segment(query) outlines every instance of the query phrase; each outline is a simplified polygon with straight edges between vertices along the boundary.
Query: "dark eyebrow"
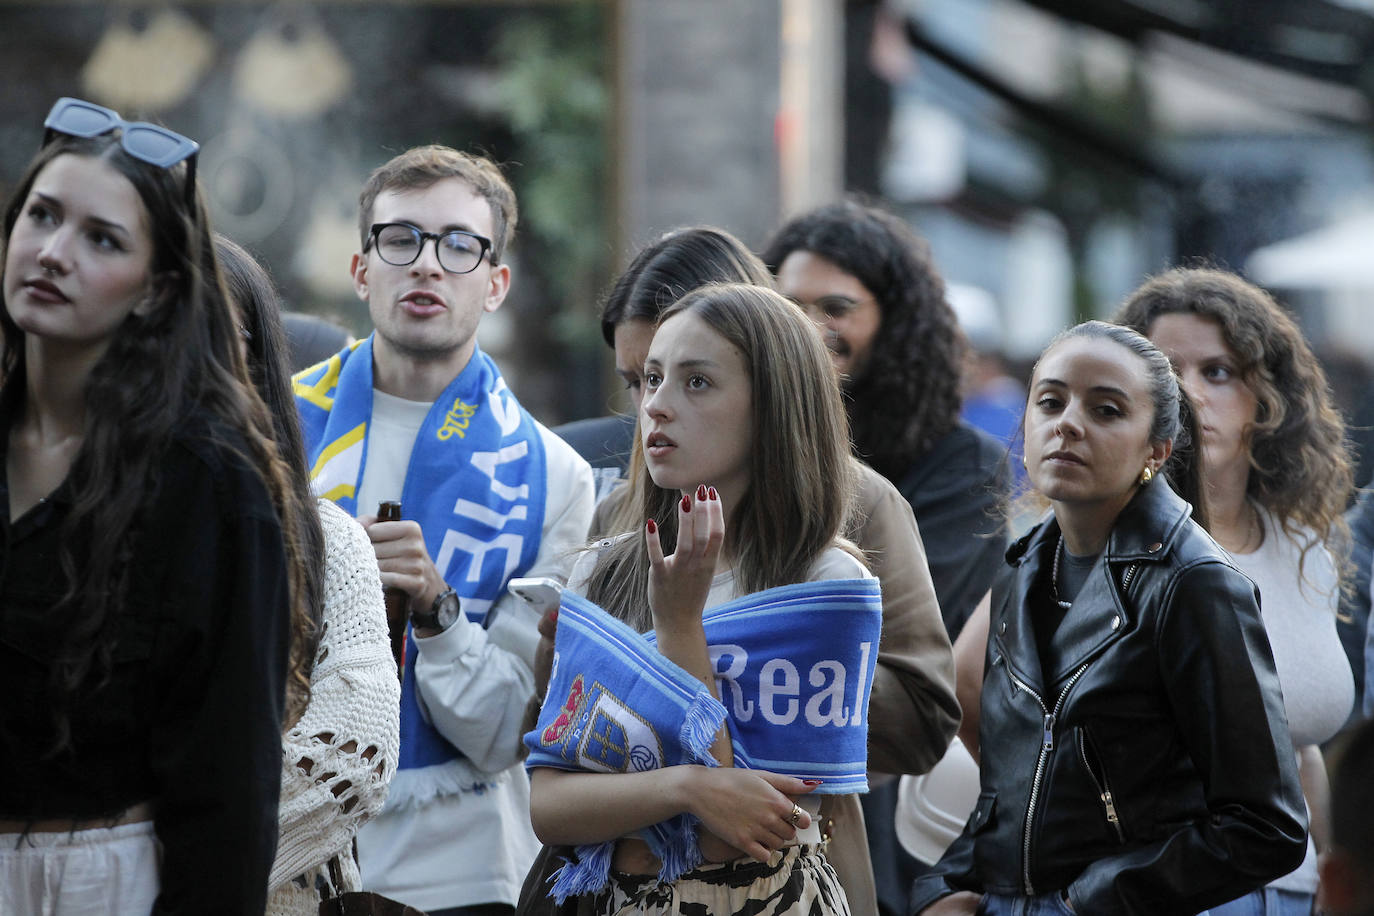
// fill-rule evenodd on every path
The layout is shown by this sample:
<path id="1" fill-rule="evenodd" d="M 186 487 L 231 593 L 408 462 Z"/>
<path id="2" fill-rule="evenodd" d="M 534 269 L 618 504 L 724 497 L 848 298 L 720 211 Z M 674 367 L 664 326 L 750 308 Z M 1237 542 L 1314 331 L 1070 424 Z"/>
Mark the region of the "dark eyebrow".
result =
<path id="1" fill-rule="evenodd" d="M 1103 385 L 1094 386 L 1089 389 L 1090 393 L 1111 395 L 1127 401 L 1131 401 L 1131 397 L 1128 392 L 1115 386 Z M 1048 385 L 1052 385 L 1064 388 L 1069 387 L 1065 381 L 1049 377 L 1040 379 L 1039 386 Z"/>
<path id="2" fill-rule="evenodd" d="M 462 223 L 450 223 L 444 225 L 438 230 L 438 234 L 442 235 L 454 231 L 459 231 L 475 235 L 481 235 L 468 224 Z M 426 231 L 417 221 L 401 217 L 390 221 L 390 222 L 403 224 L 420 231 Z"/>
<path id="3" fill-rule="evenodd" d="M 94 215 L 88 215 L 85 221 L 100 227 L 115 231 L 127 237 L 132 237 L 130 230 L 122 224 Z M 32 193 L 48 206 L 64 212 L 66 209 L 60 200 L 35 189 Z"/>
<path id="4" fill-rule="evenodd" d="M 845 293 L 835 292 L 828 292 L 821 294 L 806 302 L 795 296 L 785 296 L 788 300 L 799 306 L 805 307 L 809 305 L 838 300 L 851 304 L 859 303 L 860 299 Z"/>
<path id="5" fill-rule="evenodd" d="M 678 362 L 675 367 L 679 369 L 710 368 L 719 368 L 720 364 L 715 361 L 702 358 L 685 360 Z M 645 365 L 646 367 L 650 365 L 661 366 L 661 360 L 652 356 L 646 358 Z"/>
<path id="6" fill-rule="evenodd" d="M 108 229 L 116 231 L 127 236 L 131 233 L 121 224 L 98 217 L 94 216 L 89 216 L 86 221 Z"/>

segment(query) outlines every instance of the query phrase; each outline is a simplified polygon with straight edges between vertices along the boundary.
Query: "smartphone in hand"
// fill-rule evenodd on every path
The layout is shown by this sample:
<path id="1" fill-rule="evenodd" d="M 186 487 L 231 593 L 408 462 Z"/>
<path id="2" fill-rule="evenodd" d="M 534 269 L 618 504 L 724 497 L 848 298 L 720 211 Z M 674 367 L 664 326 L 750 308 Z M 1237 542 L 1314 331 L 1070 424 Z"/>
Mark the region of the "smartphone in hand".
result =
<path id="1" fill-rule="evenodd" d="M 547 577 L 512 578 L 507 585 L 508 591 L 523 601 L 541 617 L 559 606 L 563 586 L 555 580 Z"/>

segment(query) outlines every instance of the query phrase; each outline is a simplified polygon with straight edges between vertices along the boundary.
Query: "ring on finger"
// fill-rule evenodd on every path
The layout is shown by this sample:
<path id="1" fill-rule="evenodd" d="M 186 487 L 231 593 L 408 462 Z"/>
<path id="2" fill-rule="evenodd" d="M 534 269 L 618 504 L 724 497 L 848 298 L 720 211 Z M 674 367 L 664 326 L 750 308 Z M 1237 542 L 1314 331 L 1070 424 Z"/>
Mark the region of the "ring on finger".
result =
<path id="1" fill-rule="evenodd" d="M 796 827 L 803 810 L 800 806 L 794 803 L 792 811 L 789 820 L 793 827 Z"/>

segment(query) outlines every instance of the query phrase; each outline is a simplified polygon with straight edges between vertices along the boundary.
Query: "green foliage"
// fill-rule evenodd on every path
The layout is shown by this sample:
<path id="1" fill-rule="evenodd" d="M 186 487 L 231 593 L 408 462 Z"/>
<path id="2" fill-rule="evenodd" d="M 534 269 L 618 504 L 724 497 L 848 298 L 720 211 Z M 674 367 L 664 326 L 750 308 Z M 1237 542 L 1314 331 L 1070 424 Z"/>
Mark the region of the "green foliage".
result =
<path id="1" fill-rule="evenodd" d="M 522 166 L 513 173 L 522 213 L 524 257 L 539 257 L 550 307 L 555 311 L 554 333 L 569 344 L 596 327 L 589 319 L 594 311 L 597 288 L 604 275 L 608 249 L 607 156 L 610 108 L 605 5 L 584 1 L 541 11 L 540 15 L 515 18 L 502 29 L 492 54 L 499 67 L 498 94 L 514 142 L 511 158 Z"/>

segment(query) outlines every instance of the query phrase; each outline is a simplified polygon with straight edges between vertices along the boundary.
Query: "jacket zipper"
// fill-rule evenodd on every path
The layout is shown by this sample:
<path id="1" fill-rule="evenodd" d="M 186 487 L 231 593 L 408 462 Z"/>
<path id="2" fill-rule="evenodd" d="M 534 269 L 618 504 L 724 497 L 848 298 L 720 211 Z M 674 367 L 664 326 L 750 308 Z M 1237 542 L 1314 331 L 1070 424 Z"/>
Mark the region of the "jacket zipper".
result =
<path id="1" fill-rule="evenodd" d="M 1123 575 L 1121 589 L 1123 596 L 1128 588 L 1131 581 L 1140 565 L 1139 560 L 1130 566 Z"/>
<path id="2" fill-rule="evenodd" d="M 1120 823 L 1114 800 L 1105 772 L 1101 773 L 1100 777 L 1089 762 L 1086 749 L 1086 735 L 1080 731 L 1078 737 L 1078 748 L 1080 757 L 1085 769 L 1099 791 L 1099 796 L 1103 804 L 1107 821 L 1114 830 L 1119 842 L 1125 843 L 1124 833 Z"/>
<path id="3" fill-rule="evenodd" d="M 1031 688 L 1013 674 L 1008 666 L 1008 675 L 1016 686 L 1025 691 L 1038 703 L 1043 715 L 1042 745 L 1037 760 L 1025 821 L 1023 839 L 1023 882 L 1027 896 L 1034 896 L 1035 892 L 1031 878 L 1030 861 L 1032 826 L 1045 766 L 1053 746 L 1053 730 L 1056 719 L 1071 688 L 1090 666 L 1086 663 L 1074 672 L 1057 698 L 1053 711 L 1048 711 L 1041 697 Z"/>

